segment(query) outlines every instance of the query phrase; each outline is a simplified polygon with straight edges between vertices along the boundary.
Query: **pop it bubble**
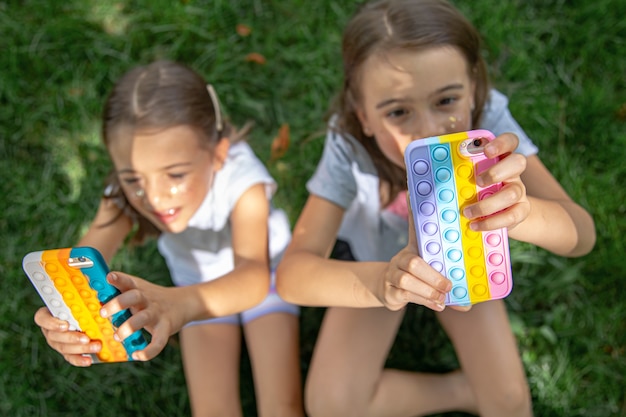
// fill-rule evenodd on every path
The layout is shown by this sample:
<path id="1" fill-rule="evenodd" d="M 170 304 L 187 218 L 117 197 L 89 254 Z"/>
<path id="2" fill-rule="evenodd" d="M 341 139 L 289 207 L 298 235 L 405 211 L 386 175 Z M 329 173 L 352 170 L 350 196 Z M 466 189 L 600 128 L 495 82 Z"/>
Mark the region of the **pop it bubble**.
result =
<path id="1" fill-rule="evenodd" d="M 461 214 L 462 208 L 485 198 L 501 188 L 501 183 L 484 188 L 477 186 L 474 179 L 476 171 L 480 173 L 498 161 L 486 158 L 482 151 L 482 146 L 495 137 L 491 132 L 484 130 L 475 130 L 413 141 L 405 150 L 405 159 L 410 200 L 419 244 L 420 255 L 435 269 L 451 280 L 453 287 L 446 297 L 446 305 L 466 305 L 506 297 L 512 289 L 512 283 L 507 230 L 501 229 L 485 232 L 477 232 L 469 229 L 469 220 Z"/>
<path id="2" fill-rule="evenodd" d="M 99 252 L 90 247 L 80 247 L 39 251 L 27 254 L 23 260 L 23 269 L 54 316 L 67 321 L 71 330 L 81 331 L 85 333 L 93 340 L 101 340 L 103 349 L 96 355 L 91 355 L 95 363 L 130 361 L 132 352 L 145 348 L 147 343 L 141 331 L 137 331 L 120 343 L 113 338 L 114 330 L 130 317 L 130 311 L 126 310 L 117 313 L 109 320 L 102 318 L 99 313 L 101 306 L 120 292 L 106 281 L 108 269 L 104 260 Z"/>

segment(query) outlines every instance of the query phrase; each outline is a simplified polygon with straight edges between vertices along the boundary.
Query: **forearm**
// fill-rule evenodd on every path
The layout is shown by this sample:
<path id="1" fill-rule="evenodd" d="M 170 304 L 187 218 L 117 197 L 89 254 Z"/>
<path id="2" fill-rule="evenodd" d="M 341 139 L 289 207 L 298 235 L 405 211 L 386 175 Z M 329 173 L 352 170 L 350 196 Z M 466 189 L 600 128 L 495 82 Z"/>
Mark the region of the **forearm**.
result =
<path id="1" fill-rule="evenodd" d="M 182 291 L 179 297 L 183 301 L 186 312 L 185 322 L 210 319 L 239 313 L 255 306 L 264 300 L 269 291 L 270 279 L 269 270 L 266 263 L 251 262 L 247 264 L 239 266 L 229 273 L 219 278 L 199 284 L 178 288 Z"/>
<path id="2" fill-rule="evenodd" d="M 383 304 L 374 296 L 388 263 L 374 262 L 358 262 L 342 261 L 324 258 L 304 251 L 291 253 L 282 260 L 277 270 L 277 288 L 279 293 L 284 300 L 295 304 L 310 306 L 374 307 L 379 307 Z"/>
<path id="3" fill-rule="evenodd" d="M 536 245 L 561 256 L 574 257 L 581 256 L 589 253 L 595 244 L 596 234 L 593 220 L 586 210 L 570 200 L 549 200 L 528 196 L 531 209 L 527 218 L 514 228 L 509 230 L 509 237 Z"/>

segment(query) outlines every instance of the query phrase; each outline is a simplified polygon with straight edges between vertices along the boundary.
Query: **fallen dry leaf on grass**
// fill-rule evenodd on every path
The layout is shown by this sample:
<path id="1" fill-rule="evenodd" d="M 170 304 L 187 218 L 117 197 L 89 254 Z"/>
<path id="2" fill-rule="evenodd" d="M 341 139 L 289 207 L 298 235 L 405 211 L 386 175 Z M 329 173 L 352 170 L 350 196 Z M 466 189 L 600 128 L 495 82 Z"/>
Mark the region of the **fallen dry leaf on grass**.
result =
<path id="1" fill-rule="evenodd" d="M 236 27 L 236 31 L 240 36 L 245 37 L 249 36 L 250 35 L 252 30 L 251 29 L 250 27 L 244 24 L 237 24 Z"/>
<path id="2" fill-rule="evenodd" d="M 266 58 L 262 55 L 259 53 L 253 52 L 246 55 L 245 60 L 248 62 L 252 62 L 260 65 L 264 65 L 266 62 Z"/>
<path id="3" fill-rule="evenodd" d="M 273 140 L 271 146 L 271 161 L 274 161 L 280 158 L 285 154 L 289 147 L 290 141 L 290 130 L 289 125 L 285 123 L 281 125 L 277 136 Z"/>

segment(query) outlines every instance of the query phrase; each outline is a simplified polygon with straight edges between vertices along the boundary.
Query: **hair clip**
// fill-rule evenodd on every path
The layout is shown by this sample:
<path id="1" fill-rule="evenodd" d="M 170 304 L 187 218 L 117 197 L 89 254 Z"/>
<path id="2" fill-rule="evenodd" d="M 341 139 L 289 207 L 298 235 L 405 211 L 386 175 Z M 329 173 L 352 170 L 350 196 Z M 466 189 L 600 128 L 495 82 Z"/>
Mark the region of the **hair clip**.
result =
<path id="1" fill-rule="evenodd" d="M 218 97 L 212 85 L 207 83 L 207 90 L 212 101 L 215 113 L 216 125 L 217 130 L 220 134 L 224 126 L 223 125 L 221 113 L 221 110 Z"/>

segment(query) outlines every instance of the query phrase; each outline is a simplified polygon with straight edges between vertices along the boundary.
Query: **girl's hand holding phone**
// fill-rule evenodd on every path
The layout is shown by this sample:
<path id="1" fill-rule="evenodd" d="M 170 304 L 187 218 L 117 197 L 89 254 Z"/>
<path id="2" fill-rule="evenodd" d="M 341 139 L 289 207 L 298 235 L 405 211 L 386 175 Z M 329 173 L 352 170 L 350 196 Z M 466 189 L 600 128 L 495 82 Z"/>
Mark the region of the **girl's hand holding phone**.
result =
<path id="1" fill-rule="evenodd" d="M 419 256 L 419 252 L 415 230 L 411 205 L 407 202 L 409 213 L 409 237 L 407 246 L 391 259 L 384 276 L 382 294 L 379 298 L 388 309 L 395 311 L 405 307 L 409 302 L 422 305 L 436 311 L 442 311 L 445 307 L 444 302 L 446 298 L 446 293 L 450 291 L 452 287 L 451 282 L 425 262 L 423 258 Z"/>
<path id="2" fill-rule="evenodd" d="M 151 340 L 147 347 L 133 353 L 133 359 L 143 361 L 149 360 L 157 356 L 165 347 L 171 335 L 178 332 L 189 319 L 183 316 L 186 310 L 184 303 L 188 304 L 190 299 L 179 295 L 182 287 L 166 287 L 157 285 L 138 277 L 116 271 L 108 274 L 107 279 L 109 283 L 117 288 L 122 293 L 104 305 L 101 310 L 102 317 L 109 317 L 125 309 L 130 309 L 132 316 L 117 329 L 116 335 L 119 339 L 123 340 L 137 330 L 143 328 L 151 334 Z"/>
<path id="3" fill-rule="evenodd" d="M 87 367 L 93 364 L 93 359 L 90 355 L 99 353 L 102 348 L 101 342 L 96 340 L 91 340 L 84 332 L 70 331 L 68 322 L 57 318 L 53 316 L 47 307 L 41 307 L 36 313 L 34 317 L 35 323 L 40 327 L 48 345 L 61 354 L 68 363 L 78 367 Z"/>
<path id="4" fill-rule="evenodd" d="M 511 133 L 505 133 L 497 137 L 484 147 L 484 153 L 490 159 L 501 157 L 500 161 L 483 172 L 479 173 L 476 178 L 477 185 L 485 187 L 502 181 L 503 187 L 491 196 L 464 208 L 463 215 L 471 220 L 470 226 L 473 230 L 480 231 L 494 230 L 500 228 L 512 229 L 528 217 L 530 210 L 530 205 L 526 193 L 526 188 L 520 177 L 526 168 L 526 156 L 514 152 L 519 142 L 517 136 Z"/>

